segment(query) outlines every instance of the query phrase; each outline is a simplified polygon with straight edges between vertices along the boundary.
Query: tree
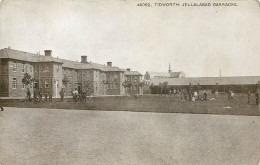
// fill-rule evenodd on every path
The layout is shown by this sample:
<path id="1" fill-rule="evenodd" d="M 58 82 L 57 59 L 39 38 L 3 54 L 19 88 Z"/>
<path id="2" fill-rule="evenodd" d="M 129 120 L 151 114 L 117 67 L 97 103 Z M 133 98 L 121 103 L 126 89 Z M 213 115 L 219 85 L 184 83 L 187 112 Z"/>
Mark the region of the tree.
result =
<path id="1" fill-rule="evenodd" d="M 138 86 L 143 87 L 144 86 L 144 82 L 139 82 Z"/>
<path id="2" fill-rule="evenodd" d="M 62 82 L 66 89 L 66 98 L 67 96 L 67 86 L 69 82 L 69 79 L 65 76 L 67 75 L 65 75 L 62 81 Z"/>
<path id="3" fill-rule="evenodd" d="M 152 82 L 149 87 L 150 91 L 151 95 L 154 88 L 154 84 Z"/>
<path id="4" fill-rule="evenodd" d="M 142 88 L 137 89 L 139 90 L 140 89 L 139 93 L 142 94 L 141 90 L 142 91 L 141 89 L 145 86 L 143 85 L 145 85 L 144 82 L 139 82 L 138 86 Z"/>
<path id="5" fill-rule="evenodd" d="M 122 83 L 122 84 L 125 89 L 129 89 L 129 93 L 132 95 L 131 91 L 130 90 L 130 89 L 132 85 L 133 84 L 129 81 L 126 81 Z"/>
<path id="6" fill-rule="evenodd" d="M 22 83 L 27 86 L 30 85 L 31 85 L 34 80 L 34 78 L 33 78 L 27 73 L 25 73 L 23 79 L 22 78 Z"/>

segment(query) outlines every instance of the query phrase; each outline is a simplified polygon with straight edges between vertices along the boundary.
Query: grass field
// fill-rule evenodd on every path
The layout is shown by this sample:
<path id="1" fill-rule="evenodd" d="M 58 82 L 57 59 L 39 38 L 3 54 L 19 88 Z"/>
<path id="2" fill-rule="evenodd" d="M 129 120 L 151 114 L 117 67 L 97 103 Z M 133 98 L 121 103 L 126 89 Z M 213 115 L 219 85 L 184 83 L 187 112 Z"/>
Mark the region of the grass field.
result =
<path id="1" fill-rule="evenodd" d="M 172 113 L 181 113 L 204 114 L 210 114 L 233 115 L 238 115 L 259 116 L 260 112 L 259 107 L 255 105 L 254 97 L 251 97 L 251 104 L 247 104 L 247 96 L 245 95 L 235 97 L 234 100 L 228 101 L 226 96 L 221 96 L 217 98 L 217 100 L 200 101 L 192 102 L 190 101 L 182 102 L 178 96 L 156 96 L 158 95 L 151 96 L 148 95 L 144 96 L 139 96 L 138 99 L 132 98 L 125 96 L 94 97 L 86 103 L 75 103 L 70 99 L 61 102 L 57 99 L 53 102 L 34 104 L 36 103 L 25 103 L 20 101 L 14 100 L 0 100 L 2 105 L 8 107 L 19 107 L 38 108 L 45 107 L 43 108 L 66 109 L 93 110 L 121 111 L 128 111 L 149 112 Z"/>
<path id="2" fill-rule="evenodd" d="M 0 110 L 0 164 L 5 165 L 84 165 L 86 164 L 101 165 L 136 165 L 195 165 L 193 164 L 203 165 L 207 164 L 214 165 L 256 165 L 260 160 L 260 128 L 260 116 L 209 115 L 205 114 L 153 113 L 113 111 L 64 110 L 36 108 L 21 108 L 7 107 L 2 113 Z"/>

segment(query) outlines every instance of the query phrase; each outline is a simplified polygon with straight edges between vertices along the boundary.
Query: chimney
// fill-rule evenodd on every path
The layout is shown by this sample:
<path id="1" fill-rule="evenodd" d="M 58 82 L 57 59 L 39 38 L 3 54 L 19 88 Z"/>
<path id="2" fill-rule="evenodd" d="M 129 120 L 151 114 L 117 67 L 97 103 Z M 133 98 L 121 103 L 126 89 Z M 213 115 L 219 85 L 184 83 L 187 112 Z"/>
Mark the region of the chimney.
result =
<path id="1" fill-rule="evenodd" d="M 87 56 L 81 56 L 81 63 L 88 63 L 87 60 Z"/>
<path id="2" fill-rule="evenodd" d="M 128 71 L 131 71 L 131 69 L 129 68 L 125 69 Z"/>
<path id="3" fill-rule="evenodd" d="M 45 56 L 51 56 L 52 52 L 52 50 L 44 50 L 45 54 Z"/>
<path id="4" fill-rule="evenodd" d="M 107 66 L 113 67 L 112 66 L 112 62 L 107 62 Z"/>

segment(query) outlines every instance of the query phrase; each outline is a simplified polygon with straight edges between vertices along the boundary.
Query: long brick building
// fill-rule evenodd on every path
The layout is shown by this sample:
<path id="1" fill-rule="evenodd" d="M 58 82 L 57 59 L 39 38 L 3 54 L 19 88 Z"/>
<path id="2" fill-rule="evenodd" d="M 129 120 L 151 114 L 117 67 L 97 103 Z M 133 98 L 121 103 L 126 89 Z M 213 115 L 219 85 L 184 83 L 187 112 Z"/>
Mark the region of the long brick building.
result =
<path id="1" fill-rule="evenodd" d="M 103 65 L 95 63 L 88 62 L 87 56 L 81 56 L 81 62 L 72 61 L 53 57 L 51 50 L 45 50 L 45 55 L 36 54 L 15 50 L 8 48 L 0 49 L 0 90 L 0 97 L 24 97 L 26 94 L 26 89 L 28 88 L 32 91 L 35 89 L 40 88 L 51 91 L 54 97 L 59 97 L 59 92 L 63 87 L 66 91 L 66 95 L 71 95 L 73 90 L 78 90 L 80 94 L 84 90 L 93 95 L 126 95 L 126 87 L 123 85 L 130 73 L 137 80 L 133 85 L 130 90 L 135 90 L 135 94 L 142 94 L 142 87 L 141 82 L 142 76 L 140 73 L 131 71 L 131 72 L 125 70 L 114 66 L 112 66 L 112 62 L 107 62 L 107 65 Z M 36 80 L 29 86 L 25 86 L 22 82 L 25 73 L 27 73 Z M 62 82 L 65 78 L 69 81 L 66 85 Z"/>

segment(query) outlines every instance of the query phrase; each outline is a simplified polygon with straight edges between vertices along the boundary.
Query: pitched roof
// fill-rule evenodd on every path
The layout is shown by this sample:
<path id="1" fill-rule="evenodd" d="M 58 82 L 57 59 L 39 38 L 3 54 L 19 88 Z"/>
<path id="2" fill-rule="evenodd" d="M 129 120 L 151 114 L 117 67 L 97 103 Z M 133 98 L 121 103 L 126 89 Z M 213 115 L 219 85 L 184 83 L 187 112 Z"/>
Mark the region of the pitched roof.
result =
<path id="1" fill-rule="evenodd" d="M 181 73 L 184 73 L 180 71 L 181 72 L 172 72 L 170 73 L 170 77 L 177 78 L 179 77 Z"/>
<path id="2" fill-rule="evenodd" d="M 147 71 L 147 72 L 150 76 L 151 79 L 155 77 L 170 77 L 170 74 L 167 72 L 157 72 Z"/>
<path id="3" fill-rule="evenodd" d="M 189 85 L 191 82 L 191 85 L 197 85 L 198 83 L 201 85 L 216 85 L 218 82 L 218 85 L 246 85 L 253 84 L 251 85 L 258 83 L 260 80 L 260 76 L 240 76 L 236 77 L 203 77 L 177 78 L 153 78 L 150 83 L 153 83 L 155 86 L 159 84 L 159 83 L 168 82 L 168 85 L 178 86 L 185 85 Z"/>
<path id="4" fill-rule="evenodd" d="M 25 52 L 12 49 L 6 48 L 0 50 L 0 54 L 1 54 L 0 58 L 8 58 L 18 60 L 30 62 L 55 62 L 62 63 L 61 59 L 55 58 L 51 56 L 47 56 L 39 55 L 32 53 Z"/>
<path id="5" fill-rule="evenodd" d="M 142 74 L 136 71 L 125 71 L 125 75 L 128 76 L 126 75 L 133 76 L 142 76 Z"/>
<path id="6" fill-rule="evenodd" d="M 103 71 L 117 71 L 122 72 L 125 71 L 117 67 L 112 67 L 95 63 L 82 63 L 64 59 L 56 58 L 51 56 L 47 56 L 30 53 L 6 48 L 0 50 L 0 58 L 8 58 L 13 59 L 30 62 L 55 62 L 62 63 L 64 68 L 81 69 L 95 69 Z"/>

